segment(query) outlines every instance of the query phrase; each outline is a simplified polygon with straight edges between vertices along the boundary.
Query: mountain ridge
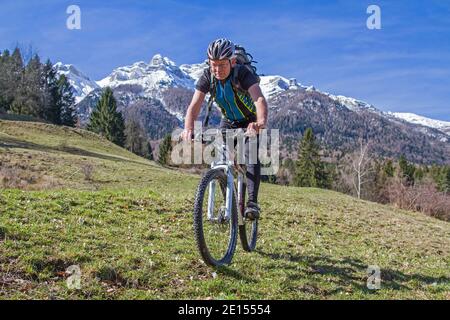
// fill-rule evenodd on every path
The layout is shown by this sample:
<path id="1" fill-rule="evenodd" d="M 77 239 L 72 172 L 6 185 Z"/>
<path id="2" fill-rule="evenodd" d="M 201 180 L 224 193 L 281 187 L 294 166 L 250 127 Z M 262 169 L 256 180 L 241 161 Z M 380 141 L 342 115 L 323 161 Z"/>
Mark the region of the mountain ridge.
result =
<path id="1" fill-rule="evenodd" d="M 181 87 L 193 90 L 196 82 L 207 66 L 206 62 L 194 64 L 182 64 L 178 67 L 174 61 L 159 54 L 155 54 L 148 64 L 143 61 L 139 61 L 127 66 L 123 66 L 116 68 L 106 77 L 98 81 L 91 80 L 72 65 L 64 65 L 59 61 L 55 66 L 59 74 L 64 74 L 68 77 L 75 89 L 76 104 L 78 103 L 91 92 L 96 89 L 108 86 L 115 88 L 124 84 L 142 86 L 141 95 L 160 98 L 159 92 L 170 87 Z M 450 122 L 430 118 L 406 112 L 381 111 L 373 105 L 361 100 L 341 95 L 336 95 L 318 90 L 313 86 L 306 86 L 297 83 L 295 78 L 289 79 L 280 75 L 261 76 L 261 87 L 264 95 L 269 99 L 282 92 L 291 89 L 318 91 L 330 97 L 353 111 L 364 109 L 383 114 L 387 117 L 399 119 L 412 123 L 436 129 L 450 136 Z M 172 113 L 181 121 L 181 113 Z"/>

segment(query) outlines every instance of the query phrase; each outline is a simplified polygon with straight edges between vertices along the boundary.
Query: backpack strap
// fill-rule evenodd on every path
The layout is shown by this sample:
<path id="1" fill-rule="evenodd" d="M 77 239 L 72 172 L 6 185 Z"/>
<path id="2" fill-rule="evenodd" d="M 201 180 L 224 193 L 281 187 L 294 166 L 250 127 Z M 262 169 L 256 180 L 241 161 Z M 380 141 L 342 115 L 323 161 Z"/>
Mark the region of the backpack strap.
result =
<path id="1" fill-rule="evenodd" d="M 204 128 L 208 126 L 209 118 L 212 106 L 213 101 L 214 101 L 216 89 L 216 82 L 214 78 L 214 76 L 210 71 L 210 92 L 209 90 L 210 96 L 208 100 L 205 118 L 203 124 Z"/>
<path id="2" fill-rule="evenodd" d="M 244 90 L 241 88 L 238 78 L 239 72 L 242 67 L 247 67 L 244 65 L 238 64 L 237 63 L 233 69 L 233 72 L 231 78 L 231 83 L 234 88 L 240 93 L 242 94 L 246 94 L 248 92 Z"/>
<path id="3" fill-rule="evenodd" d="M 246 68 L 256 76 L 258 83 L 260 83 L 260 78 L 256 73 L 256 69 L 255 67 L 250 65 L 251 64 L 238 64 L 233 68 L 233 73 L 231 79 L 232 86 L 240 93 L 246 95 L 244 94 L 248 94 L 248 91 L 243 89 L 240 85 L 238 78 L 239 72 L 241 68 Z"/>

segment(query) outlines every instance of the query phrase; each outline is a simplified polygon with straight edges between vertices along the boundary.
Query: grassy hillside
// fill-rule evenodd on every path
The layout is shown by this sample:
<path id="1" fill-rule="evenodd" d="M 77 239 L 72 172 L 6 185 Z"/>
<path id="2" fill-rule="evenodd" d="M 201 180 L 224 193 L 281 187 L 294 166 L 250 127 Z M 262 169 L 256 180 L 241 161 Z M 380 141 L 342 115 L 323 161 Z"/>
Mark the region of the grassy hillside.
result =
<path id="1" fill-rule="evenodd" d="M 193 198 L 199 177 L 160 167 L 154 163 L 138 157 L 86 131 L 30 122 L 0 121 L 0 179 L 4 185 L 0 195 L 0 298 L 65 299 L 191 298 L 208 299 L 403 299 L 450 299 L 450 224 L 416 213 L 355 199 L 332 191 L 309 188 L 297 188 L 261 184 L 262 215 L 258 251 L 247 254 L 238 246 L 232 266 L 213 270 L 202 263 L 196 250 L 192 227 Z M 381 269 L 381 289 L 373 291 L 366 287 L 368 265 L 378 265 Z M 71 264 L 81 267 L 81 289 L 68 289 L 65 271 Z"/>

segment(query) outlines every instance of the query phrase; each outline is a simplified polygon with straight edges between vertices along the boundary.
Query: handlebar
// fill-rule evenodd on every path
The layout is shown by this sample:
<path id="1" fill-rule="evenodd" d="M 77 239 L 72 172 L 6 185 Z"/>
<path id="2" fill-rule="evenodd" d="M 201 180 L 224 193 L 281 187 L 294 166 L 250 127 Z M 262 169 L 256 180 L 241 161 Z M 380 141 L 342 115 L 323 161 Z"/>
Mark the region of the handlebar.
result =
<path id="1" fill-rule="evenodd" d="M 191 141 L 201 141 L 202 143 L 206 143 L 210 141 L 204 139 L 204 134 L 206 133 L 210 136 L 222 135 L 222 137 L 229 137 L 230 131 L 232 132 L 231 138 L 235 138 L 242 134 L 246 137 L 256 136 L 256 131 L 252 130 L 252 131 L 247 130 L 246 128 L 226 129 L 222 128 L 217 128 L 219 129 L 214 129 L 215 133 L 201 131 L 194 133 L 193 131 L 191 134 Z M 210 128 L 208 131 L 211 130 Z"/>

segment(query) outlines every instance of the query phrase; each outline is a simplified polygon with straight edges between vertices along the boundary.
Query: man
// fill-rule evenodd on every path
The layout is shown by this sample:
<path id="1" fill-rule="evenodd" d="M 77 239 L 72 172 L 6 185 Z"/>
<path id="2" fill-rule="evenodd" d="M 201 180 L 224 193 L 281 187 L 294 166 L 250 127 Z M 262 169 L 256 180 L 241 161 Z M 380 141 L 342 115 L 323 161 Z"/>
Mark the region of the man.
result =
<path id="1" fill-rule="evenodd" d="M 267 103 L 260 88 L 258 79 L 253 72 L 246 67 L 237 67 L 235 53 L 235 46 L 230 40 L 222 38 L 214 41 L 209 45 L 207 52 L 210 67 L 206 69 L 196 84 L 196 89 L 191 102 L 187 110 L 185 121 L 185 128 L 181 136 L 185 141 L 191 139 L 194 127 L 194 122 L 198 116 L 206 94 L 211 90 L 215 101 L 222 111 L 221 129 L 228 129 L 247 128 L 247 132 L 251 134 L 257 134 L 259 130 L 266 127 L 268 110 Z M 260 183 L 261 165 L 258 159 L 256 164 L 247 164 L 247 173 L 248 199 L 245 215 L 248 219 L 259 219 L 260 208 L 258 204 L 258 192 Z M 232 83 L 233 68 L 237 68 L 237 79 Z"/>

